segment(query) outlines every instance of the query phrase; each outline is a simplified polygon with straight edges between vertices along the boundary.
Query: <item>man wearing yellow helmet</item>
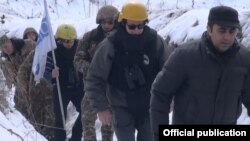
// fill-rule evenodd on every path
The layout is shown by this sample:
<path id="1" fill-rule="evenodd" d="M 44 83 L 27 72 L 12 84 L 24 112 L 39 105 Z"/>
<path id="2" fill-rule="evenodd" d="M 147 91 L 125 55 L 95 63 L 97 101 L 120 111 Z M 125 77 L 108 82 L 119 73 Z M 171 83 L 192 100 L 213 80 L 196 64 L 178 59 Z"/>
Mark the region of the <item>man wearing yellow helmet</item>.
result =
<path id="1" fill-rule="evenodd" d="M 77 52 L 75 56 L 74 62 L 76 69 L 83 73 L 84 77 L 84 79 L 87 74 L 88 69 L 90 63 L 97 48 L 97 45 L 115 28 L 117 17 L 118 11 L 115 7 L 108 5 L 100 8 L 97 14 L 96 19 L 96 23 L 99 24 L 98 27 L 84 34 L 83 38 L 81 39 L 77 49 Z M 89 98 L 85 96 L 83 99 L 82 104 L 82 113 L 83 113 L 82 117 L 83 129 L 84 141 L 96 141 L 96 135 L 95 122 L 97 119 L 97 114 L 90 105 L 90 103 L 88 99 Z M 101 130 L 102 137 L 102 141 L 112 141 L 113 139 L 113 131 L 111 126 L 106 125 L 102 125 Z"/>
<path id="2" fill-rule="evenodd" d="M 55 111 L 55 141 L 64 141 L 66 138 L 66 133 L 63 129 L 63 124 L 58 95 L 58 93 L 55 78 L 59 77 L 61 92 L 63 107 L 65 117 L 67 114 L 67 106 L 71 100 L 72 104 L 73 103 L 76 108 L 76 110 L 79 114 L 72 129 L 72 135 L 69 141 L 81 141 L 82 135 L 81 112 L 81 101 L 84 95 L 83 86 L 82 73 L 78 72 L 74 67 L 73 62 L 74 57 L 78 43 L 77 36 L 75 28 L 71 25 L 67 24 L 62 24 L 57 28 L 56 37 L 56 41 L 57 47 L 54 52 L 55 52 L 55 57 L 57 65 L 57 68 L 54 68 L 54 63 L 47 63 L 45 72 L 52 72 L 52 82 L 54 86 L 53 89 L 54 113 Z M 47 62 L 52 62 L 52 54 L 51 51 L 48 55 Z"/>
<path id="3" fill-rule="evenodd" d="M 135 141 L 135 130 L 137 130 L 137 134 L 136 141 L 151 141 L 151 132 L 149 116 L 149 107 L 150 91 L 151 85 L 156 75 L 160 70 L 164 62 L 167 57 L 167 53 L 163 39 L 157 34 L 157 32 L 146 25 L 148 21 L 147 9 L 143 4 L 136 2 L 130 2 L 124 5 L 119 15 L 117 29 L 112 33 L 98 45 L 98 49 L 95 54 L 89 68 L 87 78 L 86 76 L 85 92 L 89 99 L 90 103 L 97 112 L 100 121 L 105 125 L 111 125 L 111 114 L 108 107 L 111 105 L 114 130 L 116 134 L 118 141 Z"/>

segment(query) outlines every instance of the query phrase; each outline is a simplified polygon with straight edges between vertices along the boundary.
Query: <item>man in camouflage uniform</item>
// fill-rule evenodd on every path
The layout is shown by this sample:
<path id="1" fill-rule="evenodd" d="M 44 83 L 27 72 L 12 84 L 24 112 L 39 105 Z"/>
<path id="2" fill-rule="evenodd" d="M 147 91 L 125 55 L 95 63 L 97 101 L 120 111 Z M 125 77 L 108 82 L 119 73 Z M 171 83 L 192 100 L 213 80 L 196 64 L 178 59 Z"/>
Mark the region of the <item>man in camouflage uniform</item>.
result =
<path id="1" fill-rule="evenodd" d="M 27 118 L 39 133 L 40 133 L 46 138 L 50 141 L 53 141 L 53 134 L 54 116 L 53 107 L 52 84 L 48 81 L 44 79 L 40 80 L 40 83 L 36 84 L 34 80 L 34 76 L 32 72 L 32 66 L 34 54 L 33 50 L 25 60 L 23 64 L 21 65 L 17 75 L 17 84 L 25 93 L 27 97 L 29 105 L 29 114 Z"/>
<path id="2" fill-rule="evenodd" d="M 16 79 L 19 68 L 22 63 L 28 55 L 34 48 L 35 44 L 36 43 L 31 40 L 27 39 L 27 40 L 18 39 L 14 38 L 9 38 L 5 35 L 4 35 L 0 37 L 0 45 L 1 53 L 0 66 L 2 70 L 6 80 L 6 84 L 8 88 L 12 88 L 13 84 L 16 88 L 14 99 L 16 109 L 20 111 L 25 117 L 28 117 L 28 110 L 27 112 L 28 107 L 27 103 L 28 101 L 26 96 L 23 92 L 21 88 L 17 86 L 17 81 Z"/>
<path id="3" fill-rule="evenodd" d="M 38 38 L 38 34 L 36 30 L 32 27 L 27 27 L 24 31 L 23 35 L 23 39 L 30 39 L 36 42 Z"/>
<path id="4" fill-rule="evenodd" d="M 99 24 L 98 27 L 86 33 L 81 40 L 78 46 L 74 60 L 74 62 L 76 69 L 83 73 L 84 77 L 85 78 L 87 74 L 88 68 L 94 54 L 97 48 L 97 46 L 109 33 L 109 32 L 113 30 L 115 26 L 118 13 L 118 11 L 115 7 L 111 6 L 104 6 L 98 11 L 96 19 L 96 23 Z M 82 101 L 81 106 L 82 104 L 82 119 L 83 129 L 84 141 L 96 141 L 96 135 L 95 122 L 97 118 L 97 114 L 91 107 L 89 102 L 88 97 L 85 96 Z M 113 131 L 112 127 L 107 125 L 103 125 L 101 128 L 102 138 L 103 141 L 112 141 L 113 139 Z"/>

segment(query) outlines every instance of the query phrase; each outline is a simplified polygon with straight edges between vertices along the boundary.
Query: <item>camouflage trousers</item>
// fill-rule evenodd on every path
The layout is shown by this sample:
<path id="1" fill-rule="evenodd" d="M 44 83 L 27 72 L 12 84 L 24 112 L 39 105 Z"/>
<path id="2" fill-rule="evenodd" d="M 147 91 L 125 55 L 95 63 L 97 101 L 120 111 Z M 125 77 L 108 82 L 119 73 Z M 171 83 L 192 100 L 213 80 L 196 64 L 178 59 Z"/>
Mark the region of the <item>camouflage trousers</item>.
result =
<path id="1" fill-rule="evenodd" d="M 84 96 L 84 97 L 81 104 L 82 114 L 82 119 L 83 131 L 84 141 L 96 141 L 96 135 L 95 122 L 97 119 L 97 114 L 90 105 L 90 101 L 89 101 L 87 96 Z M 114 130 L 113 132 L 112 126 L 110 126 L 104 125 L 106 126 L 101 126 L 102 141 L 111 141 L 113 140 L 113 136 Z"/>
<path id="2" fill-rule="evenodd" d="M 19 111 L 23 114 L 24 112 L 24 115 L 34 127 L 37 131 L 50 141 L 53 141 L 53 137 L 54 135 L 53 130 L 54 120 L 53 101 L 52 90 L 52 86 L 49 85 L 51 84 L 41 82 L 41 83 L 35 86 L 34 85 L 30 91 L 30 94 L 22 97 L 20 97 L 20 95 L 16 97 L 17 99 L 17 104 L 16 106 Z"/>
<path id="3" fill-rule="evenodd" d="M 55 119 L 53 108 L 54 110 L 53 103 L 53 88 L 51 84 L 41 81 L 39 85 L 34 86 L 30 93 L 30 104 L 31 110 L 33 115 L 31 115 L 33 120 L 33 123 L 37 125 L 34 126 L 37 131 L 43 135 L 50 141 L 54 140 L 53 139 L 54 133 L 53 134 L 54 117 Z"/>
<path id="4" fill-rule="evenodd" d="M 29 107 L 29 101 L 27 95 L 28 94 L 21 93 L 16 87 L 14 99 L 15 105 L 15 107 L 27 120 L 29 116 L 29 109 L 28 111 Z"/>

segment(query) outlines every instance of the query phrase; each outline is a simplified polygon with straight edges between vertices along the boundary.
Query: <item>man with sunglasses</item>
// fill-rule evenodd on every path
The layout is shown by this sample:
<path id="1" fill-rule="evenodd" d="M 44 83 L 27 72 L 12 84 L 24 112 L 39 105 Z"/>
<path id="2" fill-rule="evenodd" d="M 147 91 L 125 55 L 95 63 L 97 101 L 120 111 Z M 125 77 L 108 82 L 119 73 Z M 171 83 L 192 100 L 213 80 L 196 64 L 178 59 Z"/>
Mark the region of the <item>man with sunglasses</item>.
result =
<path id="1" fill-rule="evenodd" d="M 118 22 L 118 26 L 114 32 L 100 43 L 91 63 L 89 69 L 86 79 L 86 93 L 90 100 L 91 104 L 98 114 L 99 120 L 105 125 L 111 125 L 112 122 L 118 141 L 151 141 L 150 123 L 149 116 L 149 109 L 150 91 L 151 85 L 156 75 L 160 70 L 167 56 L 167 53 L 164 40 L 158 35 L 156 31 L 150 28 L 146 24 L 148 21 L 147 9 L 144 5 L 138 2 L 129 2 L 123 6 L 122 10 L 119 14 Z M 112 110 L 112 120 L 109 109 L 110 105 Z M 136 129 L 137 131 L 137 137 L 135 137 Z"/>
<path id="2" fill-rule="evenodd" d="M 207 29 L 199 40 L 184 44 L 183 47 L 177 48 L 170 56 L 162 70 L 157 76 L 152 86 L 152 92 L 150 112 L 151 116 L 153 132 L 155 137 L 154 141 L 158 141 L 159 131 L 159 125 L 169 124 L 169 107 L 173 98 L 174 103 L 172 124 L 236 124 L 237 120 L 241 113 L 242 103 L 245 105 L 248 110 L 248 115 L 250 115 L 250 52 L 237 41 L 236 38 L 240 24 L 237 11 L 231 7 L 223 6 L 217 6 L 210 9 L 208 18 Z"/>
<path id="3" fill-rule="evenodd" d="M 84 77 L 84 79 L 87 74 L 88 69 L 91 61 L 99 43 L 115 28 L 117 20 L 118 11 L 115 7 L 108 5 L 107 6 L 103 6 L 98 12 L 96 18 L 96 22 L 98 25 L 98 27 L 86 33 L 80 41 L 79 46 L 78 44 L 77 52 L 74 59 L 74 62 L 76 69 L 83 73 Z M 87 96 L 85 96 L 82 101 L 81 106 L 82 104 L 82 119 L 83 129 L 84 141 L 96 141 L 96 135 L 95 122 L 97 119 L 97 114 L 90 105 L 90 104 L 89 100 Z M 102 141 L 112 141 L 113 139 L 113 131 L 112 126 L 108 125 L 102 125 L 101 127 Z"/>

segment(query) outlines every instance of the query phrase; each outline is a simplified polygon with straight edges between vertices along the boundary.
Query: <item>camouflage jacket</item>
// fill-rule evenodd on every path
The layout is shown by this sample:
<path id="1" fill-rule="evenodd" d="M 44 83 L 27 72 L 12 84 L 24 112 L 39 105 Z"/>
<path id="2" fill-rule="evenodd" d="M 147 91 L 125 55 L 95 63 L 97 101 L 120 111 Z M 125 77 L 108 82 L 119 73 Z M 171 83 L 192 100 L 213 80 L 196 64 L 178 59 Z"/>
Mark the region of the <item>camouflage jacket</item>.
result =
<path id="1" fill-rule="evenodd" d="M 8 58 L 3 58 L 3 56 L 0 60 L 0 65 L 4 75 L 6 79 L 6 83 L 9 88 L 13 85 L 12 84 L 16 85 L 17 81 L 16 80 L 17 73 L 19 69 L 20 66 L 28 55 L 34 48 L 36 43 L 31 40 L 27 39 L 28 40 L 24 40 L 24 46 L 22 48 L 20 53 L 15 53 L 12 55 L 8 56 Z"/>
<path id="2" fill-rule="evenodd" d="M 105 38 L 105 34 L 102 29 L 101 26 L 98 26 L 97 28 L 84 34 L 83 38 L 80 41 L 78 45 L 74 59 L 74 63 L 75 67 L 79 72 L 83 73 L 83 77 L 85 78 L 86 77 L 89 66 L 90 63 L 92 59 L 97 48 L 97 45 Z"/>
<path id="3" fill-rule="evenodd" d="M 21 92 L 24 93 L 28 94 L 30 97 L 31 93 L 42 91 L 43 91 L 47 93 L 51 93 L 52 91 L 52 84 L 44 79 L 40 80 L 40 82 L 38 85 L 34 80 L 34 76 L 32 72 L 33 56 L 34 58 L 35 51 L 33 50 L 27 57 L 20 67 L 17 76 L 17 85 Z M 34 90 L 35 89 L 37 90 Z"/>

